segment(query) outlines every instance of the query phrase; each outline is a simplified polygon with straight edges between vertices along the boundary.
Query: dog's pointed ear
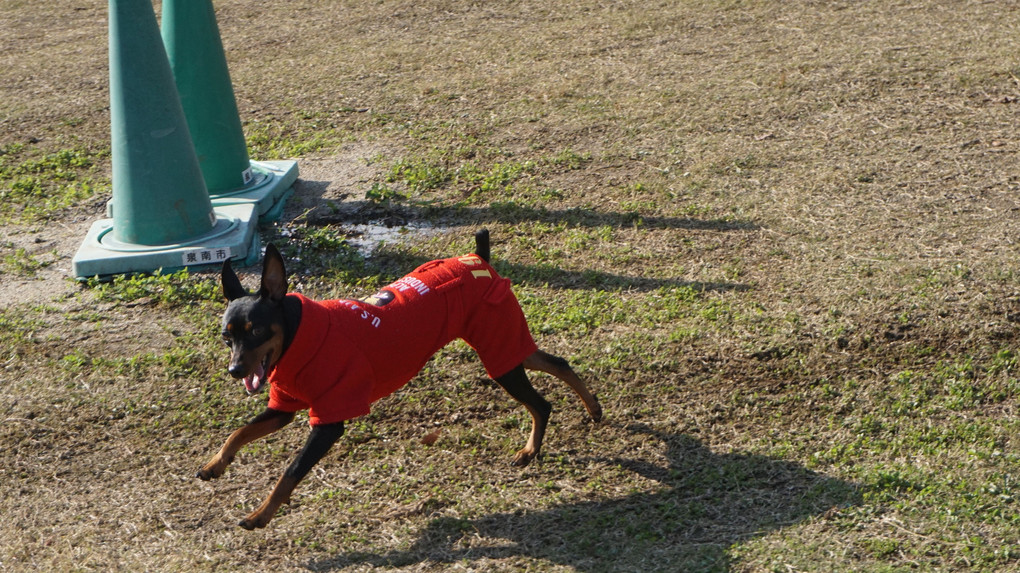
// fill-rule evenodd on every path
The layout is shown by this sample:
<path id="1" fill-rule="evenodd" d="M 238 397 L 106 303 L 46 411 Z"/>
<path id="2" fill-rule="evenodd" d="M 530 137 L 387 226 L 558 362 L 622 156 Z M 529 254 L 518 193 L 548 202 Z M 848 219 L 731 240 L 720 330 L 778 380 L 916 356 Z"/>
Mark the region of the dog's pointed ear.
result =
<path id="1" fill-rule="evenodd" d="M 224 296 L 228 302 L 242 297 L 248 294 L 244 288 L 232 267 L 230 259 L 226 259 L 223 264 L 221 276 L 221 283 Z"/>
<path id="2" fill-rule="evenodd" d="M 260 291 L 259 293 L 262 297 L 278 303 L 284 299 L 288 289 L 286 273 L 282 256 L 276 247 L 271 243 L 267 245 L 264 260 Z"/>

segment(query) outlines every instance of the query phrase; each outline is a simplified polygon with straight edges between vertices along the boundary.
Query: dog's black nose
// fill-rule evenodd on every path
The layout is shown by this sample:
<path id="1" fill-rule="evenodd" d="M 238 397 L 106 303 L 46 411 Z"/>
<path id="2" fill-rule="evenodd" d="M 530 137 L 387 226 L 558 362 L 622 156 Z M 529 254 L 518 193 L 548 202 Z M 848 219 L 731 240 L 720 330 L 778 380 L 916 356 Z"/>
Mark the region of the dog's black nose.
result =
<path id="1" fill-rule="evenodd" d="M 231 376 L 236 379 L 244 378 L 244 370 L 241 364 L 233 364 L 228 367 L 228 371 Z"/>

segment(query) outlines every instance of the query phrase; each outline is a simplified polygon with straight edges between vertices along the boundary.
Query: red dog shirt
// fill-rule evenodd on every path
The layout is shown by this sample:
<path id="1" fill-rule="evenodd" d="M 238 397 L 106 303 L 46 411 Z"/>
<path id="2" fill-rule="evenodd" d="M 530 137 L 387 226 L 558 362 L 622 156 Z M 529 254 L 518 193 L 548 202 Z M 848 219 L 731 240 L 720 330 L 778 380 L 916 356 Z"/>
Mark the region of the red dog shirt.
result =
<path id="1" fill-rule="evenodd" d="M 433 354 L 454 339 L 461 338 L 476 350 L 489 376 L 496 378 L 509 372 L 537 349 L 518 301 L 511 291 L 509 280 L 499 276 L 489 264 L 474 254 L 429 262 L 365 300 L 334 300 L 317 302 L 298 294 L 287 295 L 300 299 L 303 317 L 292 343 L 270 375 L 269 408 L 289 412 L 309 409 L 311 425 L 335 423 L 370 413 L 370 403 L 395 392 L 417 374 Z"/>

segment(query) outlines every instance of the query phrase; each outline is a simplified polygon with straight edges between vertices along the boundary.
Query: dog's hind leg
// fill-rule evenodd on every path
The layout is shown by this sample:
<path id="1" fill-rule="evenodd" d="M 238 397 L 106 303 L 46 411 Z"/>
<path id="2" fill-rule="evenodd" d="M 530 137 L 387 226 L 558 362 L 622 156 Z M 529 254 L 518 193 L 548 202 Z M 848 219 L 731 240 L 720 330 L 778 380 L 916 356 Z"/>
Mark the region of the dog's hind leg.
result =
<path id="1" fill-rule="evenodd" d="M 541 350 L 538 350 L 525 359 L 523 363 L 524 368 L 546 372 L 566 382 L 582 400 L 593 421 L 597 422 L 601 421 L 603 415 L 602 408 L 596 397 L 590 392 L 585 384 L 574 371 L 565 359 L 552 355 Z"/>
<path id="2" fill-rule="evenodd" d="M 513 460 L 513 465 L 521 467 L 525 466 L 539 454 L 551 411 L 551 405 L 532 387 L 523 364 L 518 366 L 506 374 L 494 380 L 515 399 L 523 404 L 528 410 L 532 417 L 532 428 L 530 436 L 525 447 L 518 451 Z"/>

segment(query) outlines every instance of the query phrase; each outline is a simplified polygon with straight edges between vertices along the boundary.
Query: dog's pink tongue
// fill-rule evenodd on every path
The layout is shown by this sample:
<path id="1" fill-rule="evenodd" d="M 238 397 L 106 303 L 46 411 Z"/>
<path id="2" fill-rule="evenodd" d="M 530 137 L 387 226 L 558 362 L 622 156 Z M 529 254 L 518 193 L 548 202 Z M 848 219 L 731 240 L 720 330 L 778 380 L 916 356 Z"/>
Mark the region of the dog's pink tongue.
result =
<path id="1" fill-rule="evenodd" d="M 243 382 L 245 386 L 246 392 L 250 395 L 257 393 L 262 386 L 264 381 L 265 371 L 260 363 L 256 368 L 255 372 L 243 379 Z"/>

